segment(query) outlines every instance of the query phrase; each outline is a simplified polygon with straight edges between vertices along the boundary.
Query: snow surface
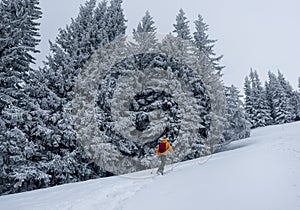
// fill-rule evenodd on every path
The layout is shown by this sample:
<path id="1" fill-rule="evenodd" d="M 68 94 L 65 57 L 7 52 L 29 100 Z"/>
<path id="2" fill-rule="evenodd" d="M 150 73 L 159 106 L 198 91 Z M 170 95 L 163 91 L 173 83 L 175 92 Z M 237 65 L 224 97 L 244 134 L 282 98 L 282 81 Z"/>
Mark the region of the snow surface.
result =
<path id="1" fill-rule="evenodd" d="M 109 210 L 143 210 L 164 209 L 179 210 L 188 209 L 223 210 L 227 209 L 234 210 L 300 210 L 300 122 L 254 129 L 250 138 L 234 142 L 227 146 L 227 150 L 213 155 L 209 158 L 201 158 L 168 167 L 170 172 L 163 176 L 156 176 L 151 174 L 152 170 L 144 171 L 124 176 L 112 177 L 65 185 L 39 190 L 0 197 L 0 210 L 7 210 Z"/>

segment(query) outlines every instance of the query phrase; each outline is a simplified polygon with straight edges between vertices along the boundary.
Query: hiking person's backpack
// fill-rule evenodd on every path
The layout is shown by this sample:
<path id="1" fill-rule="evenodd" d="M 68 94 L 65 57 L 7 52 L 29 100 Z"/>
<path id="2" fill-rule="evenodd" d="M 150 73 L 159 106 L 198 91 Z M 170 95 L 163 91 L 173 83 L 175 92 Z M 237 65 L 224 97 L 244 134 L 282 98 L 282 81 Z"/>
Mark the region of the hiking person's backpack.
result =
<path id="1" fill-rule="evenodd" d="M 161 153 L 165 152 L 167 150 L 166 145 L 167 144 L 163 142 L 159 144 L 158 151 Z"/>

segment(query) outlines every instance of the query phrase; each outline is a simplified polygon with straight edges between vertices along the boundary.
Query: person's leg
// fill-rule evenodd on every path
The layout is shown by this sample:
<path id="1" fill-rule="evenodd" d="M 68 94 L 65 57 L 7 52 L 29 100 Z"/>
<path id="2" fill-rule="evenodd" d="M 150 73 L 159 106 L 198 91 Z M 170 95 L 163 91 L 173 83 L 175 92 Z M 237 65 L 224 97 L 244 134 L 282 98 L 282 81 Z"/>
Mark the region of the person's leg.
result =
<path id="1" fill-rule="evenodd" d="M 161 155 L 161 171 L 162 175 L 164 172 L 164 168 L 166 163 L 167 157 L 166 155 Z"/>
<path id="2" fill-rule="evenodd" d="M 161 162 L 159 168 L 158 167 L 157 173 L 163 173 L 165 163 L 164 158 L 165 156 L 164 155 L 160 155 L 159 158 Z"/>

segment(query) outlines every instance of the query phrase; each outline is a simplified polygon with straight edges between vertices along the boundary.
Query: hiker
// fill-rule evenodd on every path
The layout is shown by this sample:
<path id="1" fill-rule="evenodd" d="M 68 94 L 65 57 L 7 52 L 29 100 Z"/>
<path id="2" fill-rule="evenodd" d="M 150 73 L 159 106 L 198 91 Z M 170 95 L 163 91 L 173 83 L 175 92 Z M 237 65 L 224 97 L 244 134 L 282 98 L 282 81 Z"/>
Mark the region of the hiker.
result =
<path id="1" fill-rule="evenodd" d="M 172 147 L 166 138 L 165 137 L 159 145 L 157 149 L 157 153 L 161 161 L 161 163 L 157 171 L 157 175 L 158 174 L 160 173 L 162 175 L 163 175 L 167 157 L 168 153 L 168 149 L 169 150 L 173 153 L 174 153 L 174 151 Z"/>

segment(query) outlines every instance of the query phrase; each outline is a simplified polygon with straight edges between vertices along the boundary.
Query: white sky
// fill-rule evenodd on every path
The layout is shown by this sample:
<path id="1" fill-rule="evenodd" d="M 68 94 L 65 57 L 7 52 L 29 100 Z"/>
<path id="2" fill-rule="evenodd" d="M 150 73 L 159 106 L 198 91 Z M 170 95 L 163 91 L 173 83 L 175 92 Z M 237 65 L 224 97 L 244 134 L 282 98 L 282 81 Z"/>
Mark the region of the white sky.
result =
<path id="1" fill-rule="evenodd" d="M 193 22 L 199 13 L 203 16 L 204 20 L 209 26 L 209 35 L 211 39 L 217 39 L 215 50 L 218 55 L 224 54 L 221 64 L 227 67 L 223 70 L 224 76 L 223 78 L 226 85 L 234 84 L 242 90 L 245 76 L 249 73 L 251 67 L 257 70 L 263 83 L 267 77 L 267 71 L 270 70 L 276 73 L 279 68 L 296 90 L 300 71 L 300 64 L 299 60 L 300 52 L 300 11 L 300 0 L 250 0 L 246 1 L 236 0 L 139 0 L 123 0 L 123 7 L 128 23 L 127 35 L 132 32 L 132 28 L 136 27 L 147 9 L 149 10 L 155 21 L 158 33 L 168 33 L 173 30 L 173 25 L 176 16 L 180 8 L 183 8 L 190 22 L 191 29 L 193 26 Z M 54 40 L 57 34 L 59 28 L 63 28 L 70 23 L 71 17 L 75 18 L 79 10 L 79 5 L 84 3 L 86 0 L 41 0 L 41 6 L 43 13 L 43 17 L 41 21 L 41 42 L 39 47 L 41 54 L 37 55 L 37 65 L 41 65 L 46 56 L 49 52 L 49 47 L 48 40 Z"/>

